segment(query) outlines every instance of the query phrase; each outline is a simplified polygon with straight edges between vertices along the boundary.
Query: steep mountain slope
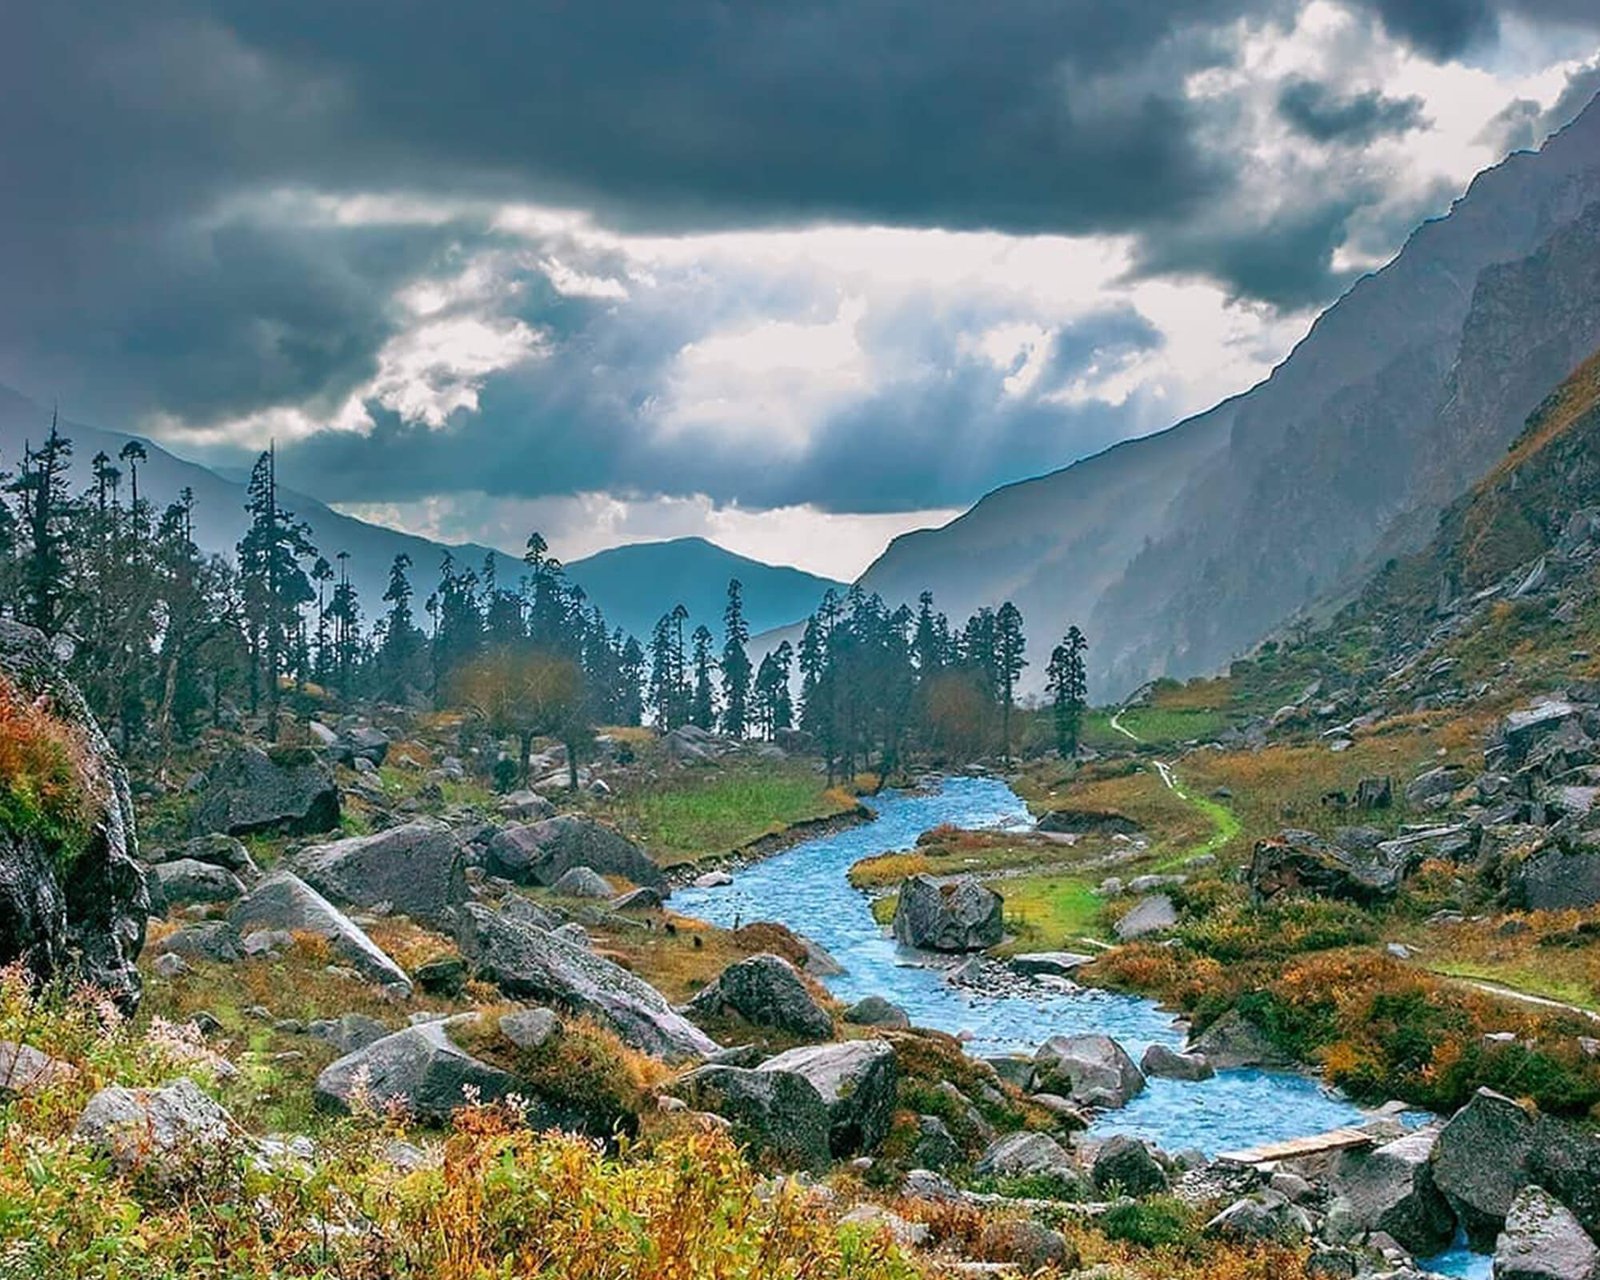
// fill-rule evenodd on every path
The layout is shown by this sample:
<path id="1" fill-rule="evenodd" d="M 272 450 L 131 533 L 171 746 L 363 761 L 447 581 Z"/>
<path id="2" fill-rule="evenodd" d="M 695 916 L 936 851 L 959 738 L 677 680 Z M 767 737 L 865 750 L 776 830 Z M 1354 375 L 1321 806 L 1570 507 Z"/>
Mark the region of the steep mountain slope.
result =
<path id="1" fill-rule="evenodd" d="M 681 601 L 696 622 L 703 622 L 719 635 L 729 579 L 737 578 L 742 583 L 746 617 L 752 631 L 762 631 L 810 613 L 828 588 L 844 589 L 845 584 L 789 567 L 772 566 L 731 552 L 702 538 L 688 537 L 663 542 L 636 544 L 606 550 L 568 565 L 569 573 L 601 607 L 608 619 L 643 639 L 663 613 Z"/>
<path id="2" fill-rule="evenodd" d="M 699 538 L 620 547 L 571 563 L 569 574 L 603 610 L 608 619 L 644 639 L 655 620 L 681 600 L 695 618 L 719 630 L 728 579 L 737 576 L 743 581 L 753 627 L 766 628 L 808 613 L 832 582 L 788 567 L 772 566 L 734 554 Z M 518 559 L 476 544 L 447 545 L 346 516 L 305 495 L 284 490 L 283 504 L 311 526 L 314 543 L 331 559 L 338 551 L 350 552 L 349 569 L 368 621 L 380 612 L 390 564 L 399 552 L 411 556 L 418 597 L 425 597 L 447 550 L 459 564 L 477 569 L 493 554 L 500 582 L 513 584 L 524 569 Z M 149 457 L 139 465 L 140 494 L 159 508 L 174 500 L 185 486 L 194 492 L 196 542 L 205 549 L 230 555 L 246 528 L 245 484 L 174 456 L 152 442 L 141 440 Z M 49 428 L 49 412 L 11 389 L 0 387 L 0 467 L 11 471 L 28 440 L 38 443 Z M 101 450 L 113 458 L 133 436 L 63 420 L 61 431 L 73 440 L 73 484 L 78 490 L 89 486 L 90 460 Z"/>
<path id="3" fill-rule="evenodd" d="M 1600 197 L 1600 105 L 1594 104 L 1538 153 L 1520 153 L 1479 176 L 1447 217 L 1419 227 L 1392 264 L 1355 284 L 1263 384 L 1171 430 L 990 496 L 945 529 L 898 539 L 864 577 L 867 586 L 894 600 L 929 586 L 952 615 L 1011 597 L 1022 608 L 1035 641 L 1031 685 L 1040 679 L 1039 651 L 1074 621 L 1089 632 L 1094 693 L 1112 697 L 1157 674 L 1187 675 L 1219 666 L 1303 604 L 1359 573 L 1373 554 L 1419 546 L 1439 509 L 1506 444 L 1546 388 L 1600 338 L 1600 307 L 1591 271 L 1573 268 L 1600 255 L 1584 214 Z"/>

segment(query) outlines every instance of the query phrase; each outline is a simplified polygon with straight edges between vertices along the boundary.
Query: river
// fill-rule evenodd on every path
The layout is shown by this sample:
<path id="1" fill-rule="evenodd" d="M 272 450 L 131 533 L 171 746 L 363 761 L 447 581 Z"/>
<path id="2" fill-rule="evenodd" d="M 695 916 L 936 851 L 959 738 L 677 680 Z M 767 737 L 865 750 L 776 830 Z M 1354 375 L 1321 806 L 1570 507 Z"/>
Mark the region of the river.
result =
<path id="1" fill-rule="evenodd" d="M 947 824 L 969 829 L 1026 830 L 1034 825 L 1022 800 L 997 780 L 952 776 L 931 790 L 890 792 L 867 801 L 877 820 L 794 846 L 735 872 L 733 885 L 714 889 L 683 888 L 673 895 L 674 910 L 726 927 L 759 920 L 778 921 L 822 944 L 845 969 L 825 982 L 845 1002 L 879 994 L 904 1008 L 915 1025 L 972 1036 L 968 1049 L 978 1055 L 1031 1050 L 1054 1034 L 1096 1032 L 1114 1037 L 1137 1060 L 1152 1042 L 1179 1047 L 1185 1038 L 1170 1016 L 1149 999 L 1042 980 L 1027 996 L 984 994 L 946 981 L 950 961 L 901 948 L 872 917 L 868 897 L 848 884 L 848 868 L 866 856 L 911 848 L 922 832 Z M 1365 1116 L 1354 1104 L 1308 1075 L 1236 1069 L 1197 1084 L 1152 1078 L 1147 1089 L 1122 1110 L 1101 1112 L 1094 1131 L 1135 1135 L 1171 1152 L 1195 1148 L 1209 1155 L 1314 1133 L 1361 1121 Z M 1488 1260 L 1462 1250 L 1429 1262 L 1436 1271 L 1459 1277 L 1486 1277 Z"/>

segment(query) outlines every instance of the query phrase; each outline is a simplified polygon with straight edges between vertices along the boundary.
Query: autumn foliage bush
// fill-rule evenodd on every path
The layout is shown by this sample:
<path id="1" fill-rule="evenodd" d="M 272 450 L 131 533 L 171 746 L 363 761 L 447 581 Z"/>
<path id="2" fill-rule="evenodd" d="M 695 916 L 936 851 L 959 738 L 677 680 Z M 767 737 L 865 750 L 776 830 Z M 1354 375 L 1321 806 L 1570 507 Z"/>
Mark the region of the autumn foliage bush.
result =
<path id="1" fill-rule="evenodd" d="M 28 698 L 11 682 L 0 675 L 0 831 L 37 840 L 59 863 L 69 862 L 82 847 L 89 832 L 92 796 L 86 765 L 86 747 L 70 726 L 54 717 L 44 701 Z"/>

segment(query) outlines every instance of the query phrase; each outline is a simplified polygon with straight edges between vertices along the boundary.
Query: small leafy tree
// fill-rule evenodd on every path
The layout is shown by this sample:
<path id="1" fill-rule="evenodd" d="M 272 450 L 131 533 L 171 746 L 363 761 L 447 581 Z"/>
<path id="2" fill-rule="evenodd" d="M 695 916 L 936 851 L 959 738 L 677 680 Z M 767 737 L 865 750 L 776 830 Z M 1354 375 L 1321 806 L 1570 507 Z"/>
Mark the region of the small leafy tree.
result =
<path id="1" fill-rule="evenodd" d="M 528 786 L 533 740 L 541 736 L 558 737 L 568 748 L 569 783 L 576 788 L 577 753 L 588 728 L 583 716 L 585 698 L 581 668 L 572 659 L 523 646 L 491 649 L 458 669 L 453 679 L 454 698 L 496 735 L 516 737 L 518 745 L 518 782 Z"/>

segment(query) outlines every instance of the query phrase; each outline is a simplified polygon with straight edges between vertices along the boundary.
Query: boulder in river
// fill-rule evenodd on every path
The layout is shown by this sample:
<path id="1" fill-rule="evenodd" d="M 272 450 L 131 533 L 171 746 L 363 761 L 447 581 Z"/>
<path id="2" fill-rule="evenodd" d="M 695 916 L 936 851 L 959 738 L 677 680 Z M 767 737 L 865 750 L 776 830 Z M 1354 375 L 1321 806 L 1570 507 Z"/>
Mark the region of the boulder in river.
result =
<path id="1" fill-rule="evenodd" d="M 240 746 L 212 771 L 190 827 L 197 836 L 217 832 L 235 836 L 269 832 L 304 835 L 335 830 L 340 820 L 339 789 L 328 766 L 308 748 L 277 748 L 270 752 L 253 745 Z"/>
<path id="2" fill-rule="evenodd" d="M 1105 1035 L 1086 1034 L 1051 1037 L 1034 1053 L 1037 1072 L 1036 1088 L 1040 1091 L 1057 1094 L 1084 1105 L 1107 1108 L 1120 1108 L 1145 1089 L 1145 1077 L 1120 1044 Z"/>
<path id="3" fill-rule="evenodd" d="M 905 1028 L 910 1026 L 910 1020 L 905 1010 L 881 996 L 869 995 L 847 1008 L 843 1016 L 846 1022 L 855 1025 L 895 1028 Z"/>
<path id="4" fill-rule="evenodd" d="M 985 949 L 998 944 L 1003 938 L 1003 898 L 973 876 L 963 876 L 945 883 L 921 872 L 902 881 L 893 922 L 894 937 L 904 946 L 947 952 L 961 952 Z"/>
<path id="5" fill-rule="evenodd" d="M 774 954 L 758 954 L 732 964 L 693 998 L 689 1007 L 698 1014 L 715 1016 L 729 1009 L 750 1023 L 810 1039 L 824 1039 L 832 1035 L 833 1025 L 830 1015 L 811 996 L 799 974 L 789 962 Z"/>
<path id="6" fill-rule="evenodd" d="M 1156 1043 L 1150 1045 L 1142 1056 L 1140 1067 L 1146 1078 L 1162 1078 L 1193 1082 L 1198 1082 L 1212 1078 L 1215 1074 L 1214 1068 L 1204 1055 L 1193 1053 L 1179 1053 L 1162 1044 Z"/>
<path id="7" fill-rule="evenodd" d="M 1229 1010 L 1223 1014 L 1192 1042 L 1185 1053 L 1201 1056 L 1217 1070 L 1227 1070 L 1251 1067 L 1283 1068 L 1293 1065 L 1290 1057 L 1274 1045 L 1264 1033 L 1236 1010 Z"/>
<path id="8" fill-rule="evenodd" d="M 1338 1157 L 1330 1180 L 1333 1197 L 1326 1225 L 1327 1237 L 1336 1243 L 1355 1243 L 1372 1232 L 1384 1232 L 1413 1254 L 1422 1258 L 1439 1252 L 1449 1245 L 1455 1230 L 1455 1217 L 1446 1199 L 1435 1185 L 1431 1160 L 1437 1134 L 1431 1129 L 1409 1134 L 1370 1151 L 1350 1151 Z"/>
<path id="9" fill-rule="evenodd" d="M 1500 1229 L 1519 1191 L 1530 1182 L 1527 1166 L 1538 1141 L 1538 1119 L 1509 1097 L 1481 1087 L 1440 1131 L 1433 1152 L 1433 1180 L 1439 1191 L 1445 1196 L 1471 1239 L 1485 1245 Z"/>

